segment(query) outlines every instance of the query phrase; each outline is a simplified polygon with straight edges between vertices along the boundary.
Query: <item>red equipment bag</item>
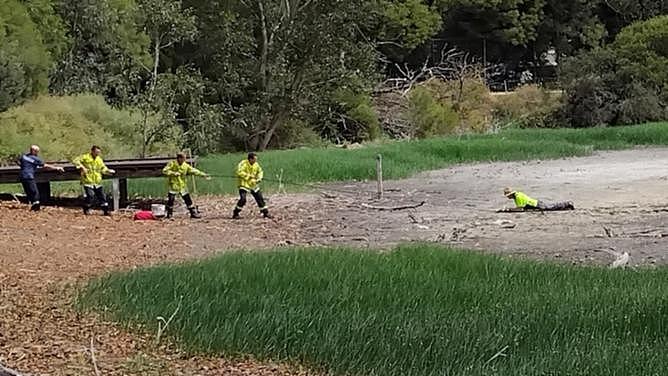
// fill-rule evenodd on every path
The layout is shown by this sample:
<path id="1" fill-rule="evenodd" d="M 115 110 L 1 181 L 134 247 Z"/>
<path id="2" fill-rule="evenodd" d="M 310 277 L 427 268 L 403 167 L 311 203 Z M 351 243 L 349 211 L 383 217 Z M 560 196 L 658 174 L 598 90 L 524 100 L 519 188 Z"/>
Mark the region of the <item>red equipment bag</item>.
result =
<path id="1" fill-rule="evenodd" d="M 157 218 L 153 215 L 152 211 L 143 210 L 135 213 L 133 219 L 136 220 L 156 220 Z"/>

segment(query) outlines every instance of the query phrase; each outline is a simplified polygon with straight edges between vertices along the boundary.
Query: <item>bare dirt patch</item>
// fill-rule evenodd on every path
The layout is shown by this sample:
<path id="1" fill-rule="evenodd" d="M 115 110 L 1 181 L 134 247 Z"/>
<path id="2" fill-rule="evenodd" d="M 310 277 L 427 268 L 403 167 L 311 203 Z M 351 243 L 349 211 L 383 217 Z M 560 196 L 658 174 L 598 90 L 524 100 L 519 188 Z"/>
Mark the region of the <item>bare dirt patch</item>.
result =
<path id="1" fill-rule="evenodd" d="M 600 153 L 592 157 L 542 161 L 480 164 L 460 166 L 422 174 L 409 179 L 384 183 L 388 191 L 382 200 L 373 200 L 374 183 L 336 185 L 337 192 L 332 192 L 342 204 L 326 215 L 334 230 L 330 232 L 330 243 L 359 244 L 374 247 L 409 241 L 434 241 L 469 249 L 489 250 L 500 253 L 579 264 L 610 264 L 614 259 L 610 251 L 630 254 L 631 266 L 668 264 L 668 149 L 638 149 L 629 151 Z M 497 209 L 514 205 L 501 194 L 505 186 L 515 187 L 536 198 L 548 201 L 572 200 L 578 210 L 564 212 L 496 213 Z M 422 202 L 426 204 L 414 210 L 383 211 L 364 208 L 360 202 L 382 207 L 403 206 Z"/>
<path id="2" fill-rule="evenodd" d="M 217 251 L 229 249 L 257 249 L 279 246 L 301 238 L 296 223 L 260 219 L 256 211 L 243 221 L 233 222 L 227 213 L 233 206 L 233 199 L 207 199 L 198 200 L 210 209 L 208 219 L 196 222 L 189 220 L 183 210 L 175 221 L 149 222 L 133 222 L 129 215 L 115 215 L 112 219 L 98 215 L 87 217 L 75 209 L 47 208 L 38 214 L 28 212 L 23 205 L 0 203 L 0 364 L 34 375 L 94 375 L 89 349 L 92 336 L 98 366 L 102 375 L 298 375 L 306 372 L 297 368 L 251 361 L 231 361 L 224 359 L 186 357 L 175 347 L 169 344 L 156 348 L 151 337 L 131 336 L 125 331 L 92 315 L 78 315 L 72 306 L 77 285 L 90 277 L 111 271 L 158 263 L 180 261 L 207 256 Z M 273 202 L 280 207 L 282 198 Z M 220 213 L 210 212 L 218 207 Z"/>
<path id="3" fill-rule="evenodd" d="M 599 154 L 592 157 L 562 160 L 468 165 L 421 174 L 411 179 L 387 182 L 383 200 L 374 199 L 374 183 L 337 184 L 326 187 L 325 193 L 270 196 L 275 220 L 262 220 L 250 206 L 241 222 L 229 219 L 235 198 L 197 198 L 206 218 L 198 222 L 187 219 L 183 210 L 175 221 L 133 222 L 128 215 L 84 217 L 78 210 L 49 208 L 38 214 L 28 212 L 25 206 L 0 202 L 0 363 L 30 374 L 67 375 L 94 374 L 89 349 L 93 335 L 98 366 L 103 375 L 283 375 L 314 374 L 294 367 L 259 362 L 189 357 L 170 344 L 155 348 L 152 336 L 135 336 L 93 315 L 80 315 L 71 307 L 76 286 L 92 276 L 139 266 L 199 258 L 232 249 L 263 249 L 293 245 L 349 245 L 377 248 L 408 241 L 433 241 L 469 249 L 491 250 L 498 253 L 578 264 L 610 264 L 614 259 L 608 251 L 631 253 L 630 266 L 668 264 L 667 240 L 668 198 L 664 193 L 668 181 L 668 149 L 643 149 Z M 577 210 L 570 212 L 505 214 L 494 211 L 512 203 L 501 195 L 504 186 L 513 186 L 545 201 L 574 200 Z M 390 211 L 377 209 L 422 204 L 414 209 Z"/>

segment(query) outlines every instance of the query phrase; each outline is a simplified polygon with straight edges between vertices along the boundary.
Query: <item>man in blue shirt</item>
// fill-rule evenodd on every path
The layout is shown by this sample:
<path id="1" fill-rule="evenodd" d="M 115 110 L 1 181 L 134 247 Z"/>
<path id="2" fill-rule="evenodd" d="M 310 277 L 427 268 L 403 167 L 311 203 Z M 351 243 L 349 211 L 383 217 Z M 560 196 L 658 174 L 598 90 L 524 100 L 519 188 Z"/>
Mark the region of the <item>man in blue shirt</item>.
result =
<path id="1" fill-rule="evenodd" d="M 29 152 L 22 155 L 19 161 L 20 165 L 20 180 L 29 202 L 31 206 L 31 211 L 40 211 L 40 201 L 39 193 L 35 179 L 35 175 L 37 170 L 42 168 L 51 170 L 55 170 L 60 172 L 64 172 L 64 168 L 46 164 L 38 157 L 40 149 L 37 145 L 32 145 Z"/>

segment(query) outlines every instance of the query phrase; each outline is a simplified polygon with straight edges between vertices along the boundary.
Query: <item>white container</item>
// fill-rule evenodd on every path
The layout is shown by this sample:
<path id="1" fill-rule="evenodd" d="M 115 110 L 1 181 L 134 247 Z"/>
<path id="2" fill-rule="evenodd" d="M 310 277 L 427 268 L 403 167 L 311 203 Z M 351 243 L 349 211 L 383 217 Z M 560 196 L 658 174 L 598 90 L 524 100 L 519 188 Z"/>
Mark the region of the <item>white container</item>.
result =
<path id="1" fill-rule="evenodd" d="M 166 209 L 165 205 L 161 204 L 152 204 L 151 207 L 151 211 L 155 217 L 164 217 L 166 214 Z"/>

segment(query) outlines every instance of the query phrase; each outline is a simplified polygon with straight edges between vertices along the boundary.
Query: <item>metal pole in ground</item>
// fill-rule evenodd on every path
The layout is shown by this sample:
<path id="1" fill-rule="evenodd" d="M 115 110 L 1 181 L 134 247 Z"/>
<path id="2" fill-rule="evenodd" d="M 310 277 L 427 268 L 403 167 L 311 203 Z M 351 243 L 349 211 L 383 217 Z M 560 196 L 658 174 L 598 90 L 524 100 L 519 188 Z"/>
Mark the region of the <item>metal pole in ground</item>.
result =
<path id="1" fill-rule="evenodd" d="M 378 199 L 382 199 L 383 195 L 383 186 L 382 165 L 382 155 L 378 153 L 376 160 L 377 183 L 377 191 Z"/>

